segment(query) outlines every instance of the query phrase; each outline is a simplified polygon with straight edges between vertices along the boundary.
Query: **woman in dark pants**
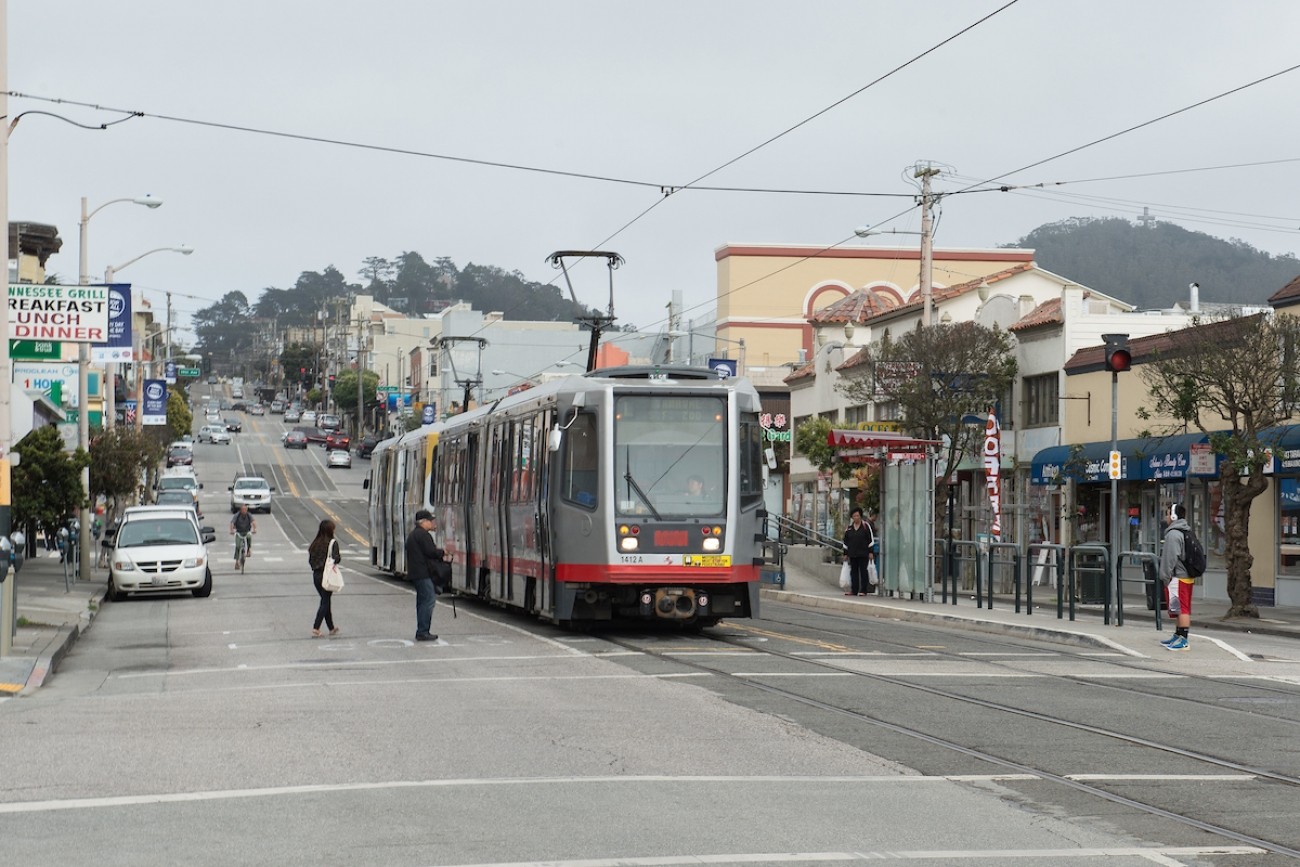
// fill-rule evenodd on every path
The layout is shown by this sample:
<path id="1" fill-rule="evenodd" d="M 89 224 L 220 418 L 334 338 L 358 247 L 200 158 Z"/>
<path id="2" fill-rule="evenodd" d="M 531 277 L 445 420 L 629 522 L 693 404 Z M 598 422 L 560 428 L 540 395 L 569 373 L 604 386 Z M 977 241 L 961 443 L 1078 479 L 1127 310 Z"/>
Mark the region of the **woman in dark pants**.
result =
<path id="1" fill-rule="evenodd" d="M 327 560 L 332 555 L 336 563 L 341 561 L 341 555 L 336 547 L 332 548 L 336 526 L 333 521 L 327 519 L 320 522 L 318 533 L 308 548 L 308 562 L 312 571 L 314 586 L 320 597 L 320 602 L 312 631 L 313 636 L 318 637 L 322 635 L 321 628 L 322 622 L 328 627 L 330 636 L 338 635 L 340 631 L 334 624 L 331 607 L 332 592 L 325 590 L 322 586 L 323 571 Z"/>
<path id="2" fill-rule="evenodd" d="M 843 539 L 844 550 L 851 566 L 851 588 L 845 595 L 866 595 L 872 591 L 868 575 L 868 565 L 873 557 L 874 534 L 871 527 L 863 521 L 863 514 L 861 508 L 853 508 L 851 524 L 846 528 Z"/>

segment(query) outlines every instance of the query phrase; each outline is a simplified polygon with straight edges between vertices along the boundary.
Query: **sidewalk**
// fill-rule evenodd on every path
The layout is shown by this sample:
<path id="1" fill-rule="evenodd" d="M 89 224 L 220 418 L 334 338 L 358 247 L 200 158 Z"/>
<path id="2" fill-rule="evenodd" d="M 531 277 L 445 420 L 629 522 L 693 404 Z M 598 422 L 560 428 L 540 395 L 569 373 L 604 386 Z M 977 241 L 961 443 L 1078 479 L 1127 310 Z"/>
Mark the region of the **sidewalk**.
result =
<path id="1" fill-rule="evenodd" d="M 15 574 L 11 569 L 6 583 L 15 583 L 17 598 L 16 606 L 19 624 L 15 632 L 11 651 L 0 657 L 0 698 L 28 693 L 40 687 L 88 626 L 102 604 L 106 584 L 107 570 L 95 570 L 92 581 L 71 581 L 71 591 L 67 589 L 63 568 L 56 553 L 53 557 L 42 551 L 37 557 L 25 559 L 21 571 Z M 0 611 L 0 617 L 10 617 L 12 613 Z"/>
<path id="2" fill-rule="evenodd" d="M 901 620 L 939 623 L 951 627 L 1006 634 L 1015 633 L 1043 639 L 1117 650 L 1122 642 L 1144 642 L 1171 636 L 1174 624 L 1161 612 L 1161 633 L 1155 633 L 1154 612 L 1147 610 L 1144 593 L 1126 592 L 1124 599 L 1124 627 L 1117 627 L 1113 610 L 1111 625 L 1105 624 L 1101 605 L 1075 606 L 1075 621 L 1069 620 L 1069 605 L 1066 599 L 1061 620 L 1056 617 L 1056 588 L 1049 586 L 1033 587 L 1034 612 L 1030 615 L 1023 599 L 1020 614 L 1015 613 L 1014 597 L 995 595 L 992 609 L 978 607 L 972 590 L 959 595 L 956 604 L 943 604 L 940 589 L 936 587 L 933 602 L 880 596 L 846 597 L 838 585 L 840 565 L 820 562 L 820 550 L 804 546 L 790 546 L 790 554 L 785 559 L 785 589 L 763 584 L 761 597 L 810 607 Z M 1228 607 L 1228 602 L 1193 599 L 1192 634 L 1209 633 L 1222 637 L 1232 632 L 1300 638 L 1300 608 L 1261 607 L 1259 619 L 1221 620 Z"/>

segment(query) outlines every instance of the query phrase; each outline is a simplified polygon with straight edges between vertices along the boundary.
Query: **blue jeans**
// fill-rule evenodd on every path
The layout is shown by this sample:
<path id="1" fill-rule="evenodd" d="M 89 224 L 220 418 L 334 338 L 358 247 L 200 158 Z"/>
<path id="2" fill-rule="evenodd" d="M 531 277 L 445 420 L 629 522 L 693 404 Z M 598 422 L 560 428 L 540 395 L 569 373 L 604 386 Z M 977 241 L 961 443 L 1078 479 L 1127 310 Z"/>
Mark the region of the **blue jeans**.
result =
<path id="1" fill-rule="evenodd" d="M 417 635 L 430 634 L 432 613 L 436 604 L 436 592 L 432 578 L 424 578 L 413 581 L 416 592 L 417 620 Z"/>

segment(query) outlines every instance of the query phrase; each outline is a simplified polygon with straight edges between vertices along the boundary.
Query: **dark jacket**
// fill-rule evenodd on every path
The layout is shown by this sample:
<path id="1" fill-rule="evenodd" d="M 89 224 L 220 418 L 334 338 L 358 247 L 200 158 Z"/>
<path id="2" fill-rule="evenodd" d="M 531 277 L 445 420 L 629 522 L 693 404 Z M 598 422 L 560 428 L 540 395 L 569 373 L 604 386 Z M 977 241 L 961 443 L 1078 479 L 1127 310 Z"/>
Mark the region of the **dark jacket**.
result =
<path id="1" fill-rule="evenodd" d="M 855 528 L 852 523 L 846 528 L 843 539 L 846 555 L 851 558 L 864 558 L 871 555 L 875 539 L 870 524 L 864 521 L 860 528 Z"/>
<path id="2" fill-rule="evenodd" d="M 432 579 L 434 575 L 432 561 L 442 559 L 444 553 L 437 546 L 431 533 L 417 526 L 409 533 L 405 543 L 405 549 L 408 579 L 412 582 L 423 579 Z"/>
<path id="3" fill-rule="evenodd" d="M 309 566 L 313 572 L 323 571 L 327 557 L 330 556 L 331 545 L 337 540 L 329 537 L 318 535 L 309 546 L 308 551 Z M 341 554 L 339 549 L 336 545 L 333 549 L 333 558 L 336 563 L 341 561 Z"/>

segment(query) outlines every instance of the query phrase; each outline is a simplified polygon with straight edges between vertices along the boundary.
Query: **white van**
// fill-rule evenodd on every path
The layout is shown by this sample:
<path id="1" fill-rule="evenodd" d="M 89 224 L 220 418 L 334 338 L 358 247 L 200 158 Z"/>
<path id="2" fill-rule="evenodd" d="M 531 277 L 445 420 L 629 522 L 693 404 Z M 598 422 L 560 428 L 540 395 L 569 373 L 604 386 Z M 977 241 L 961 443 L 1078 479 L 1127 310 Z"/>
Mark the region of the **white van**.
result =
<path id="1" fill-rule="evenodd" d="M 205 545 L 216 540 L 212 529 L 198 525 L 192 510 L 154 506 L 127 508 L 116 531 L 110 558 L 107 599 L 121 602 L 128 594 L 169 593 L 189 590 L 194 597 L 209 597 L 212 589 L 212 577 Z"/>

